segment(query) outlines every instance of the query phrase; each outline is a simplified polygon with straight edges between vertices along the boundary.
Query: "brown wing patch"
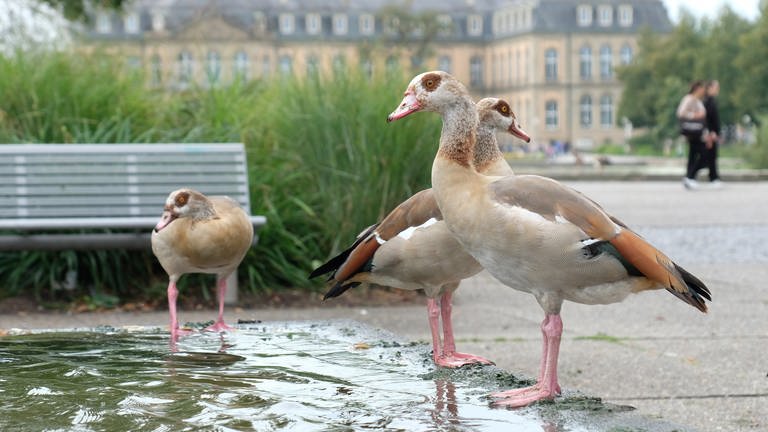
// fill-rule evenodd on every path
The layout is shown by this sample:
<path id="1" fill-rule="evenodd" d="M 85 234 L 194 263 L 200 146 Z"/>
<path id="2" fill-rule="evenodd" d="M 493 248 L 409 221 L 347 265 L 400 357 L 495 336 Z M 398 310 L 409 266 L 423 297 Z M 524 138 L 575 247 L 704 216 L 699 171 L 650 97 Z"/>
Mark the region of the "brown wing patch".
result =
<path id="1" fill-rule="evenodd" d="M 415 194 L 407 200 L 402 203 L 387 215 L 380 223 L 376 231 L 381 239 L 385 241 L 389 240 L 408 228 L 420 226 L 430 219 L 434 218 L 438 220 L 442 220 L 442 215 L 438 206 L 432 189 L 425 189 Z"/>
<path id="2" fill-rule="evenodd" d="M 551 179 L 533 175 L 521 175 L 505 177 L 489 185 L 492 195 L 497 202 L 507 205 L 517 206 L 539 214 L 543 217 L 553 221 L 560 217 L 565 219 L 578 227 L 592 238 L 608 240 L 616 235 L 616 228 L 612 220 L 600 207 L 580 193 Z"/>

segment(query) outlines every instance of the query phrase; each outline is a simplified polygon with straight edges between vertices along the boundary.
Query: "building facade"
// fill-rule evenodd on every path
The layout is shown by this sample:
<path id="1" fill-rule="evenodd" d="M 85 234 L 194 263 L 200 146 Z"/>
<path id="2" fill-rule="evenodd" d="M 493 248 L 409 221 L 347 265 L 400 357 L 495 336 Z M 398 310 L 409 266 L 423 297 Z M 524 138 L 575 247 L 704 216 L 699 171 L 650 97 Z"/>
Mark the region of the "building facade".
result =
<path id="1" fill-rule="evenodd" d="M 109 10 L 92 9 L 92 23 L 85 33 L 87 45 L 115 51 L 124 56 L 130 66 L 143 69 L 151 85 L 181 90 L 192 85 L 223 85 L 234 80 L 269 79 L 287 75 L 328 74 L 350 67 L 358 67 L 367 74 L 378 74 L 393 70 L 420 71 L 439 69 L 448 71 L 464 82 L 476 98 L 491 96 L 507 98 L 525 129 L 541 143 L 556 140 L 587 149 L 606 142 L 621 143 L 625 138 L 625 125 L 615 117 L 623 87 L 616 77 L 616 68 L 631 62 L 637 51 L 637 38 L 643 27 L 659 33 L 672 30 L 667 12 L 660 0 L 423 0 L 396 5 L 382 0 L 135 0 L 120 13 Z M 423 23 L 439 23 L 437 29 Z"/>

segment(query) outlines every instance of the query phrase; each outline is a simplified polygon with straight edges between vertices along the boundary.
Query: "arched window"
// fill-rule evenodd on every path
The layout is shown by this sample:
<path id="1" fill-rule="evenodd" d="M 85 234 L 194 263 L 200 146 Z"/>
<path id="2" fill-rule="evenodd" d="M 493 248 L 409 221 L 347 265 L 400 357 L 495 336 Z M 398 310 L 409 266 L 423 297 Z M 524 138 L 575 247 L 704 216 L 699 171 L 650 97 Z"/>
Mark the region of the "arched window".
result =
<path id="1" fill-rule="evenodd" d="M 558 73 L 558 56 L 556 50 L 552 48 L 545 50 L 545 77 L 547 81 L 556 81 Z"/>
<path id="2" fill-rule="evenodd" d="M 601 78 L 606 79 L 610 79 L 613 75 L 613 64 L 612 51 L 610 45 L 603 45 L 600 49 L 600 72 Z"/>
<path id="3" fill-rule="evenodd" d="M 310 55 L 306 61 L 307 75 L 311 77 L 317 76 L 319 72 L 319 61 L 316 55 Z"/>
<path id="4" fill-rule="evenodd" d="M 556 129 L 558 126 L 558 106 L 557 101 L 550 100 L 545 103 L 545 124 L 548 129 Z"/>
<path id="5" fill-rule="evenodd" d="M 614 114 L 613 99 L 611 95 L 607 94 L 601 97 L 600 102 L 600 122 L 602 127 L 609 128 L 614 126 Z"/>
<path id="6" fill-rule="evenodd" d="M 193 57 L 191 52 L 187 51 L 182 51 L 178 57 L 178 82 L 182 85 L 186 85 L 190 83 L 193 77 Z"/>
<path id="7" fill-rule="evenodd" d="M 483 84 L 483 62 L 481 56 L 473 56 L 470 60 L 470 87 L 481 87 Z"/>
<path id="8" fill-rule="evenodd" d="M 220 82 L 221 68 L 221 59 L 220 54 L 216 51 L 209 51 L 207 55 L 206 64 L 206 72 L 209 84 L 213 85 Z"/>
<path id="9" fill-rule="evenodd" d="M 590 95 L 583 95 L 580 100 L 579 110 L 580 114 L 580 123 L 583 128 L 588 128 L 592 126 L 592 99 Z"/>
<path id="10" fill-rule="evenodd" d="M 438 60 L 438 69 L 449 73 L 452 73 L 452 62 L 451 57 L 447 55 L 442 55 Z"/>
<path id="11" fill-rule="evenodd" d="M 249 62 L 247 53 L 244 51 L 237 51 L 234 57 L 234 76 L 236 80 L 248 81 L 249 76 Z"/>
<path id="12" fill-rule="evenodd" d="M 292 74 L 293 72 L 292 58 L 288 55 L 282 55 L 279 60 L 279 66 L 281 75 L 288 76 Z"/>
<path id="13" fill-rule="evenodd" d="M 620 52 L 620 56 L 621 64 L 623 65 L 627 65 L 631 63 L 633 59 L 633 52 L 632 47 L 628 44 L 626 44 L 621 47 Z"/>
<path id="14" fill-rule="evenodd" d="M 150 64 L 150 75 L 151 85 L 156 87 L 162 85 L 162 64 L 161 57 L 156 54 L 152 56 Z"/>
<path id="15" fill-rule="evenodd" d="M 587 80 L 591 79 L 592 73 L 592 51 L 590 46 L 584 45 L 580 50 L 580 56 L 579 54 L 580 62 L 580 76 L 582 80 Z"/>

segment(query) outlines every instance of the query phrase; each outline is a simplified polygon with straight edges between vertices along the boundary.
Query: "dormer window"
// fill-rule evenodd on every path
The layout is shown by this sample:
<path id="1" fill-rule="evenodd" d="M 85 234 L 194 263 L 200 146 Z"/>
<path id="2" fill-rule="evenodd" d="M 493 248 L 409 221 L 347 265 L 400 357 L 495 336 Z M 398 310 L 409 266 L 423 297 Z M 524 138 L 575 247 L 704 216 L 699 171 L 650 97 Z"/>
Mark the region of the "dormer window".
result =
<path id="1" fill-rule="evenodd" d="M 375 31 L 375 23 L 374 16 L 370 14 L 362 14 L 359 18 L 359 30 L 362 35 L 372 35 Z"/>
<path id="2" fill-rule="evenodd" d="M 613 25 L 613 7 L 610 5 L 600 5 L 598 8 L 598 21 L 599 25 L 605 27 Z"/>
<path id="3" fill-rule="evenodd" d="M 620 5 L 618 9 L 619 22 L 620 26 L 625 27 L 631 27 L 633 24 L 633 7 L 630 5 Z"/>
<path id="4" fill-rule="evenodd" d="M 156 32 L 161 32 L 165 30 L 165 17 L 162 12 L 158 11 L 153 11 L 152 16 L 152 30 Z"/>
<path id="5" fill-rule="evenodd" d="M 293 14 L 283 13 L 285 14 L 280 14 L 279 19 L 279 28 L 281 34 L 291 34 L 294 32 L 295 24 L 295 18 Z"/>
<path id="6" fill-rule="evenodd" d="M 253 13 L 253 25 L 255 33 L 259 35 L 263 35 L 266 31 L 266 17 L 263 11 L 257 11 Z"/>
<path id="7" fill-rule="evenodd" d="M 478 36 L 482 35 L 483 29 L 483 19 L 482 15 L 477 14 L 473 14 L 468 16 L 467 29 L 467 33 L 471 36 Z"/>
<path id="8" fill-rule="evenodd" d="M 111 18 L 109 13 L 105 11 L 98 11 L 96 18 L 96 31 L 101 34 L 106 34 L 110 33 L 112 29 L 111 22 Z"/>
<path id="9" fill-rule="evenodd" d="M 333 14 L 333 30 L 334 34 L 339 35 L 343 35 L 347 34 L 348 30 L 348 16 L 345 14 Z"/>
<path id="10" fill-rule="evenodd" d="M 311 13 L 306 15 L 305 20 L 305 25 L 306 29 L 305 29 L 308 34 L 315 35 L 321 33 L 321 16 L 316 13 Z"/>
<path id="11" fill-rule="evenodd" d="M 138 34 L 140 31 L 140 23 L 139 14 L 136 12 L 130 12 L 124 16 L 124 27 L 125 33 L 132 34 Z"/>
<path id="12" fill-rule="evenodd" d="M 583 27 L 587 27 L 592 25 L 593 15 L 593 10 L 591 5 L 579 5 L 577 9 L 577 22 L 578 26 Z"/>
<path id="13" fill-rule="evenodd" d="M 451 16 L 447 14 L 441 14 L 437 16 L 437 22 L 439 25 L 439 34 L 442 36 L 449 36 L 452 32 L 453 24 Z"/>

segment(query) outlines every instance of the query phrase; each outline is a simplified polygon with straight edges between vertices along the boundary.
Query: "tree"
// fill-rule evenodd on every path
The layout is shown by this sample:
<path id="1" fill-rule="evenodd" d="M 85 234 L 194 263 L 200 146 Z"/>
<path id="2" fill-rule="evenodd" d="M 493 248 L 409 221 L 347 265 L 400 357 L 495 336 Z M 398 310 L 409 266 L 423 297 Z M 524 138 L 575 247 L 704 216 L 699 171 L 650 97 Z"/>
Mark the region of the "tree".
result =
<path id="1" fill-rule="evenodd" d="M 398 46 L 407 46 L 411 48 L 410 53 L 412 57 L 411 66 L 417 70 L 421 69 L 422 62 L 434 55 L 432 44 L 441 32 L 450 30 L 447 24 L 442 22 L 435 11 L 411 12 L 413 2 L 409 1 L 400 5 L 389 5 L 382 8 L 380 14 L 388 31 L 385 37 L 389 43 Z"/>
<path id="2" fill-rule="evenodd" d="M 93 6 L 97 7 L 114 9 L 119 10 L 131 0 L 37 0 L 43 3 L 45 3 L 56 9 L 60 10 L 66 18 L 72 21 L 78 21 L 89 22 L 92 17 L 87 13 L 89 8 Z"/>

